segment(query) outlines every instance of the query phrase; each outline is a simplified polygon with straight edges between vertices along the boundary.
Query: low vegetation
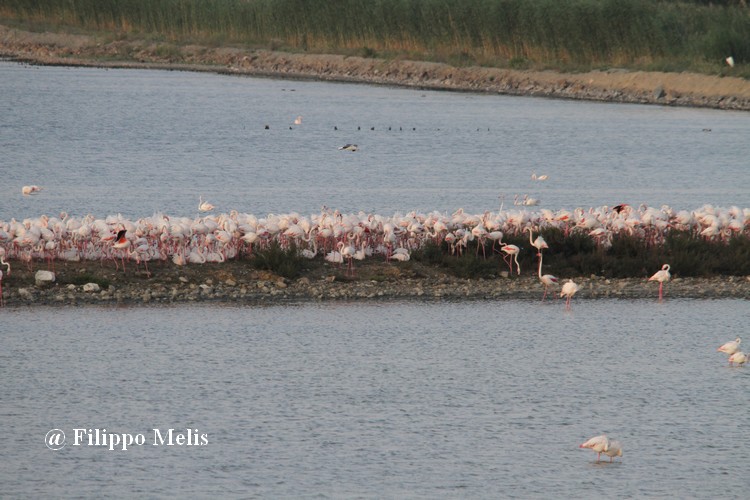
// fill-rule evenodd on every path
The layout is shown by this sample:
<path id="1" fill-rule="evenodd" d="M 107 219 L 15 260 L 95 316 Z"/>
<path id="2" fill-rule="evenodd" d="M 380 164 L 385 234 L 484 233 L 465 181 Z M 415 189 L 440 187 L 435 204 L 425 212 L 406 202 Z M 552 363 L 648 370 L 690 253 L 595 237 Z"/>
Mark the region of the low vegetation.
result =
<path id="1" fill-rule="evenodd" d="M 9 0 L 0 5 L 0 15 L 6 21 L 44 29 L 84 30 L 182 43 L 231 44 L 289 50 L 351 54 L 367 57 L 406 57 L 444 62 L 456 65 L 480 65 L 520 68 L 579 70 L 594 68 L 622 67 L 662 71 L 689 71 L 750 77 L 750 11 L 745 0 L 467 0 L 343 0 L 320 2 L 298 0 L 67 0 Z M 733 69 L 724 62 L 731 55 L 737 65 Z"/>

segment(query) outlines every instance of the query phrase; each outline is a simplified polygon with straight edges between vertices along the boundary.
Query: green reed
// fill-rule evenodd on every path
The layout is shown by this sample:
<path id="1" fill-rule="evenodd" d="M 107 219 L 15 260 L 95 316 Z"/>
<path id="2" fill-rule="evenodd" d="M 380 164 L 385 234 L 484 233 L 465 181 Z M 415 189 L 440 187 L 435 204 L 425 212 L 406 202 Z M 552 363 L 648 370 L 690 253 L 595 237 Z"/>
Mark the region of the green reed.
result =
<path id="1" fill-rule="evenodd" d="M 217 41 L 299 50 L 390 55 L 473 64 L 576 68 L 624 66 L 669 70 L 721 68 L 725 57 L 732 55 L 739 66 L 750 62 L 750 10 L 738 0 L 713 1 L 633 0 L 340 0 L 317 1 L 297 0 L 4 0 L 0 6 L 1 18 L 22 22 L 137 35 L 160 35 L 176 41 Z"/>

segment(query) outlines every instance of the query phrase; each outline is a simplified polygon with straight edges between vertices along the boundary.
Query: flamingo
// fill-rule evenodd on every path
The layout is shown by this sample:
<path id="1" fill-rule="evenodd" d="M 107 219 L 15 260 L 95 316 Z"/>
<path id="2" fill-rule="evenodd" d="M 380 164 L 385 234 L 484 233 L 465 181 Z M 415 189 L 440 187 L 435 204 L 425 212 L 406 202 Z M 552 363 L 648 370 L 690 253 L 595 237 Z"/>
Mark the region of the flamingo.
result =
<path id="1" fill-rule="evenodd" d="M 353 151 L 352 152 L 359 150 L 358 149 L 358 145 L 354 144 L 346 144 L 343 146 L 341 146 L 337 149 L 341 150 Z"/>
<path id="2" fill-rule="evenodd" d="M 620 441 L 612 439 L 613 440 L 609 440 L 609 445 L 608 449 L 603 451 L 606 455 L 610 457 L 610 463 L 612 463 L 615 456 L 623 457 L 622 446 Z"/>
<path id="3" fill-rule="evenodd" d="M 509 266 L 510 273 L 512 276 L 512 262 L 515 261 L 518 275 L 520 276 L 520 266 L 517 257 L 520 252 L 520 248 L 517 246 L 512 244 L 508 244 L 503 242 L 501 245 L 501 250 L 507 254 L 503 256 L 503 258 Z"/>
<path id="4" fill-rule="evenodd" d="M 114 249 L 123 250 L 121 254 L 121 260 L 123 267 L 123 271 L 125 271 L 124 258 L 124 254 L 125 250 L 130 246 L 130 241 L 126 237 L 126 229 L 121 229 L 117 234 L 115 238 L 112 246 Z"/>
<path id="5" fill-rule="evenodd" d="M 737 337 L 734 341 L 727 342 L 721 346 L 716 350 L 719 352 L 723 352 L 730 355 L 734 354 L 739 350 L 739 346 L 741 342 L 741 338 Z"/>
<path id="6" fill-rule="evenodd" d="M 300 115 L 299 117 L 298 115 L 294 121 L 294 124 L 297 125 L 301 125 L 302 123 L 302 118 L 304 118 Z"/>
<path id="7" fill-rule="evenodd" d="M 215 206 L 210 203 L 206 201 L 204 202 L 202 199 L 202 194 L 199 198 L 199 203 L 198 210 L 201 212 L 209 212 L 213 210 L 214 210 Z"/>
<path id="8" fill-rule="evenodd" d="M 22 194 L 25 195 L 30 195 L 36 192 L 38 192 L 42 190 L 43 189 L 39 186 L 35 185 L 30 185 L 26 186 L 22 186 Z"/>
<path id="9" fill-rule="evenodd" d="M 610 447 L 610 442 L 609 438 L 605 435 L 600 435 L 591 438 L 583 443 L 579 445 L 579 448 L 586 449 L 591 449 L 597 453 L 597 462 L 599 462 L 601 453 L 604 452 L 606 453 Z"/>
<path id="10" fill-rule="evenodd" d="M 559 297 L 567 296 L 566 303 L 566 309 L 570 309 L 570 305 L 572 297 L 579 291 L 579 286 L 571 280 L 569 279 L 563 286 Z"/>
<path id="11" fill-rule="evenodd" d="M 730 366 L 734 366 L 732 365 L 737 362 L 737 366 L 742 366 L 748 359 L 748 355 L 741 351 L 737 351 L 728 358 Z"/>
<path id="12" fill-rule="evenodd" d="M 552 275 L 548 274 L 542 275 L 542 257 L 541 253 L 539 254 L 540 258 L 538 272 L 539 279 L 545 287 L 542 302 L 546 297 L 549 286 L 554 285 L 558 283 L 558 278 Z"/>
<path id="13" fill-rule="evenodd" d="M 663 287 L 664 283 L 669 281 L 671 277 L 669 264 L 664 264 L 660 270 L 650 277 L 648 281 L 659 281 L 659 301 L 661 301 L 663 297 Z"/>
<path id="14" fill-rule="evenodd" d="M 529 240 L 532 246 L 534 246 L 538 251 L 537 256 L 541 257 L 541 253 L 543 249 L 549 249 L 548 245 L 542 236 L 538 235 L 536 239 L 533 239 L 533 231 L 531 227 L 528 227 L 524 230 L 529 232 Z"/>
<path id="15" fill-rule="evenodd" d="M 4 265 L 7 266 L 7 274 L 10 275 L 11 271 L 11 267 L 9 263 L 4 260 L 5 253 L 5 249 L 2 247 L 0 247 L 0 266 Z M 2 269 L 0 269 L 0 306 L 4 306 L 2 290 L 2 285 L 3 273 Z"/>
<path id="16" fill-rule="evenodd" d="M 531 176 L 531 179 L 535 181 L 544 181 L 548 179 L 548 175 L 541 175 L 537 176 L 536 172 L 533 172 Z"/>

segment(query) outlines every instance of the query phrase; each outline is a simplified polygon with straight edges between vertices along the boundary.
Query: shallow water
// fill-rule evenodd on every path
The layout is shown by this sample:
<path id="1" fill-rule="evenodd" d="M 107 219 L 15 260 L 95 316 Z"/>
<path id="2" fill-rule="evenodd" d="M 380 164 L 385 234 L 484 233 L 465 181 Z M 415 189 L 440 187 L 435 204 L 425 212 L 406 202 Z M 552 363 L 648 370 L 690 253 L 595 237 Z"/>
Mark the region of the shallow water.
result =
<path id="1" fill-rule="evenodd" d="M 366 211 L 386 215 L 413 210 L 451 212 L 461 207 L 475 213 L 498 209 L 503 195 L 507 208 L 516 195 L 538 198 L 541 206 L 555 210 L 626 203 L 692 209 L 706 205 L 750 207 L 750 169 L 750 114 L 741 112 L 600 103 L 389 88 L 364 85 L 293 81 L 165 71 L 48 67 L 32 67 L 0 61 L 0 172 L 0 220 L 58 214 L 105 216 L 118 213 L 136 219 L 160 211 L 170 215 L 195 216 L 200 195 L 224 212 L 234 210 L 262 215 L 270 213 L 318 213 L 322 205 L 348 212 Z M 37 196 L 21 196 L 22 185 L 37 184 L 46 189 Z M 357 143 L 361 149 L 354 153 L 336 149 L 345 143 Z M 531 172 L 549 175 L 548 182 L 532 182 Z M 298 114 L 304 118 L 301 126 L 292 125 Z"/>
<path id="2" fill-rule="evenodd" d="M 2 310 L 3 346 L 0 363 L 1 418 L 6 435 L 0 463 L 0 486 L 7 497 L 82 496 L 212 496 L 263 498 L 335 497 L 482 498 L 513 497 L 650 496 L 694 498 L 739 497 L 750 456 L 741 434 L 749 422 L 744 401 L 750 379 L 750 368 L 730 368 L 716 346 L 743 334 L 750 307 L 744 300 L 577 300 L 568 313 L 560 300 L 543 304 L 536 301 L 335 303 L 256 307 L 202 305 L 166 307 L 6 308 Z M 149 443 L 122 451 L 93 446 L 72 446 L 72 434 L 75 427 L 148 435 Z M 622 440 L 625 455 L 614 463 L 595 464 L 595 453 L 576 446 L 599 432 Z M 206 446 L 152 446 L 153 428 L 197 429 L 209 438 Z M 52 428 L 64 429 L 69 442 L 60 452 L 46 449 L 43 437 Z"/>

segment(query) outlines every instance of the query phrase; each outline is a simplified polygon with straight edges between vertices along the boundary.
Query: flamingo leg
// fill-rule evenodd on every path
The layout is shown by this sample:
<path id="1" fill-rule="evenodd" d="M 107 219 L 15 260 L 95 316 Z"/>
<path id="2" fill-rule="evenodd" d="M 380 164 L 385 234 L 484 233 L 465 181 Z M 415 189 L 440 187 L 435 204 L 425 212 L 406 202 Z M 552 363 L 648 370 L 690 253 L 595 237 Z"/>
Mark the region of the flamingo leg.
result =
<path id="1" fill-rule="evenodd" d="M 660 282 L 659 289 L 659 301 L 661 301 L 663 297 L 663 282 Z"/>

